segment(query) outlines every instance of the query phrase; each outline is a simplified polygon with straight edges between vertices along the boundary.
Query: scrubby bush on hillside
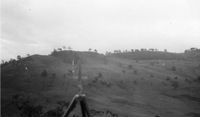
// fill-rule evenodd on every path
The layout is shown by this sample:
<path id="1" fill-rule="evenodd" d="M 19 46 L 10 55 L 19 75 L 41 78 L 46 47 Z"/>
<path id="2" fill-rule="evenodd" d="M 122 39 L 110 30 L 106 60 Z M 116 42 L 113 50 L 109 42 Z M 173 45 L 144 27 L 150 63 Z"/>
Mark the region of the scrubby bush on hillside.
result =
<path id="1" fill-rule="evenodd" d="M 43 70 L 43 72 L 41 74 L 42 77 L 46 77 L 48 75 L 46 70 Z"/>
<path id="2" fill-rule="evenodd" d="M 42 111 L 43 107 L 40 105 L 35 105 L 31 102 L 29 98 L 24 96 L 23 94 L 17 94 L 13 96 L 12 100 L 12 104 L 19 109 L 21 113 L 21 117 L 42 117 L 43 112 Z"/>
<path id="3" fill-rule="evenodd" d="M 103 76 L 101 72 L 99 72 L 97 77 L 100 78 L 104 77 Z"/>
<path id="4" fill-rule="evenodd" d="M 132 73 L 137 74 L 138 74 L 138 71 L 137 70 L 133 70 L 135 71 Z"/>
<path id="5" fill-rule="evenodd" d="M 153 67 L 155 63 L 153 62 L 150 63 Z"/>
<path id="6" fill-rule="evenodd" d="M 170 79 L 169 75 L 168 77 L 167 75 L 166 81 L 169 81 Z"/>
<path id="7" fill-rule="evenodd" d="M 17 58 L 17 60 L 21 60 L 22 59 L 20 55 L 18 55 Z"/>
<path id="8" fill-rule="evenodd" d="M 171 69 L 172 71 L 176 71 L 176 67 L 174 65 Z"/>
<path id="9" fill-rule="evenodd" d="M 30 54 L 27 54 L 27 57 L 30 57 Z"/>
<path id="10" fill-rule="evenodd" d="M 34 104 L 28 97 L 23 95 L 24 94 L 17 94 L 13 96 L 12 100 L 12 104 L 16 107 L 18 108 L 21 113 L 21 117 L 62 117 L 60 116 L 64 113 L 64 109 L 68 107 L 69 106 L 69 102 L 63 101 L 58 101 L 57 104 L 58 106 L 54 109 L 48 111 L 44 113 L 43 110 L 44 107 L 41 105 L 34 105 Z"/>
<path id="11" fill-rule="evenodd" d="M 199 83 L 200 83 L 200 76 L 198 76 L 196 81 Z"/>
<path id="12" fill-rule="evenodd" d="M 68 70 L 68 74 L 69 76 L 73 76 L 73 71 L 72 70 Z"/>
<path id="13" fill-rule="evenodd" d="M 128 69 L 132 69 L 133 67 L 134 66 L 130 65 L 129 64 Z"/>
<path id="14" fill-rule="evenodd" d="M 57 53 L 58 52 L 55 48 L 51 53 L 51 55 L 53 55 Z"/>
<path id="15" fill-rule="evenodd" d="M 190 84 L 192 83 L 192 81 L 187 79 L 184 80 L 184 81 Z"/>
<path id="16" fill-rule="evenodd" d="M 97 51 L 98 50 L 94 49 L 94 52 L 97 53 Z"/>
<path id="17" fill-rule="evenodd" d="M 175 88 L 173 89 L 177 89 L 179 86 L 178 82 L 174 81 L 173 81 L 171 85 Z"/>

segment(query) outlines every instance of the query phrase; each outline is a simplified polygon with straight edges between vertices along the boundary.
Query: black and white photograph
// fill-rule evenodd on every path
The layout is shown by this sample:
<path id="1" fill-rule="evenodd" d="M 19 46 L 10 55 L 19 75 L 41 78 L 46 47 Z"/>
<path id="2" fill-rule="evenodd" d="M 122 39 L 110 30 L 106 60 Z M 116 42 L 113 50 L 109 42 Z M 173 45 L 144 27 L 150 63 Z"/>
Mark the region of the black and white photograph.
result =
<path id="1" fill-rule="evenodd" d="M 200 0 L 0 0 L 0 18 L 0 38 L 1 42 L 0 46 L 1 72 L 1 103 L 0 117 L 4 117 L 200 117 Z"/>

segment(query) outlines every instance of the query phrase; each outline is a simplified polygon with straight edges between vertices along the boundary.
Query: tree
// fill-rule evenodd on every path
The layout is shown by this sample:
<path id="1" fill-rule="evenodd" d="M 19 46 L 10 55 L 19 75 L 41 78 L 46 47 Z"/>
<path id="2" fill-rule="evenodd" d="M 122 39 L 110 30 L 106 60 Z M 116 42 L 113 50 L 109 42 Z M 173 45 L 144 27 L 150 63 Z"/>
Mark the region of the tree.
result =
<path id="1" fill-rule="evenodd" d="M 98 50 L 94 49 L 94 52 L 97 53 L 97 51 Z"/>
<path id="2" fill-rule="evenodd" d="M 134 52 L 134 49 L 131 49 L 131 52 Z"/>
<path id="3" fill-rule="evenodd" d="M 153 52 L 154 50 L 155 49 L 151 48 L 148 50 Z"/>
<path id="4" fill-rule="evenodd" d="M 118 51 L 116 50 L 114 50 L 114 53 L 118 53 Z"/>
<path id="5" fill-rule="evenodd" d="M 17 57 L 17 60 L 21 60 L 21 56 L 19 54 Z"/>
<path id="6" fill-rule="evenodd" d="M 30 54 L 27 54 L 27 57 L 30 57 Z"/>
<path id="7" fill-rule="evenodd" d="M 9 63 L 12 63 L 13 61 L 12 57 L 9 61 Z"/>
<path id="8" fill-rule="evenodd" d="M 141 47 L 140 51 L 144 51 L 143 47 L 142 49 Z"/>
<path id="9" fill-rule="evenodd" d="M 164 52 L 167 52 L 167 49 L 164 49 Z"/>
<path id="10" fill-rule="evenodd" d="M 61 51 L 62 51 L 62 48 L 59 48 L 56 50 Z"/>
<path id="11" fill-rule="evenodd" d="M 67 49 L 66 48 L 66 46 L 62 46 L 63 50 Z"/>
<path id="12" fill-rule="evenodd" d="M 195 51 L 196 49 L 197 48 L 193 47 L 189 49 L 192 51 Z"/>
<path id="13" fill-rule="evenodd" d="M 89 48 L 88 51 L 91 51 L 93 49 Z"/>
<path id="14" fill-rule="evenodd" d="M 51 51 L 51 53 L 52 55 L 58 52 L 57 51 L 55 48 L 52 53 Z"/>
<path id="15" fill-rule="evenodd" d="M 72 49 L 69 45 L 68 50 L 72 50 Z"/>
<path id="16" fill-rule="evenodd" d="M 1 63 L 2 65 L 6 63 L 5 62 L 4 60 L 1 60 Z"/>

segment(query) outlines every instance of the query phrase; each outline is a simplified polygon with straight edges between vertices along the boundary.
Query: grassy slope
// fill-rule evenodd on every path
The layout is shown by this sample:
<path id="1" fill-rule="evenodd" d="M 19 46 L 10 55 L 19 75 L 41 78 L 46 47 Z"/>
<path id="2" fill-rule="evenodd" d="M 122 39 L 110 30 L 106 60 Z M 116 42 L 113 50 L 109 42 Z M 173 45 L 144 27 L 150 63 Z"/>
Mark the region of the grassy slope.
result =
<path id="1" fill-rule="evenodd" d="M 83 66 L 83 75 L 89 79 L 83 81 L 84 87 L 84 91 L 87 96 L 90 108 L 98 110 L 109 110 L 121 116 L 150 117 L 157 115 L 155 114 L 165 117 L 182 117 L 186 116 L 185 114 L 193 112 L 197 114 L 200 109 L 199 101 L 196 99 L 200 99 L 200 87 L 198 83 L 194 83 L 190 84 L 183 81 L 186 79 L 192 80 L 200 76 L 200 70 L 198 66 L 200 62 L 196 61 L 180 60 L 179 61 L 173 60 L 142 60 L 138 61 L 112 57 L 105 58 L 103 55 L 88 52 L 82 53 L 78 52 L 78 56 L 83 60 L 82 68 Z M 62 100 L 70 101 L 71 99 L 78 91 L 76 87 L 77 81 L 68 75 L 67 74 L 72 67 L 70 63 L 70 59 L 71 54 L 62 54 L 61 55 L 57 54 L 56 56 L 43 56 L 37 55 L 26 58 L 22 61 L 19 61 L 17 65 L 2 67 L 1 84 L 2 116 L 10 116 L 19 114 L 19 112 L 11 103 L 11 99 L 13 95 L 22 91 L 32 99 L 37 104 L 46 105 L 45 111 L 55 107 L 57 101 Z M 104 77 L 93 83 L 94 79 L 100 71 Z M 41 73 L 45 68 L 48 73 L 48 77 L 41 77 Z M 177 89 L 173 88 L 171 84 L 175 81 L 180 85 Z M 176 71 L 171 70 L 172 66 L 176 66 Z M 133 69 L 129 69 L 128 65 L 132 65 Z M 168 82 L 166 79 L 167 77 L 171 79 Z M 111 84 L 109 87 L 104 83 Z M 26 66 L 29 70 L 24 70 Z M 68 58 L 67 61 L 63 58 Z M 55 76 L 51 74 L 57 74 Z M 125 73 L 122 72 L 123 69 Z"/>

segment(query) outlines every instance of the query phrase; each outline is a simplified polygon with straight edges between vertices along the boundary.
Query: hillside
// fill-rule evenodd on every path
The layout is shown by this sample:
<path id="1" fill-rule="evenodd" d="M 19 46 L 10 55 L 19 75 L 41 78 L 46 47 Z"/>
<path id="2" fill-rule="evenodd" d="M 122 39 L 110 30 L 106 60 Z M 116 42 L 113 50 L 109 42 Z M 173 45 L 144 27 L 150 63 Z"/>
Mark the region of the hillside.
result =
<path id="1" fill-rule="evenodd" d="M 13 95 L 22 94 L 30 100 L 35 106 L 40 105 L 44 106 L 43 111 L 44 112 L 54 109 L 58 106 L 57 102 L 62 101 L 69 102 L 78 91 L 77 85 L 77 81 L 71 74 L 73 57 L 74 58 L 75 66 L 80 59 L 82 63 L 82 69 L 84 92 L 87 96 L 87 100 L 93 116 L 104 117 L 113 115 L 107 115 L 105 112 L 111 112 L 120 117 L 153 117 L 158 114 L 161 117 L 195 117 L 200 116 L 199 109 L 200 111 L 200 82 L 198 78 L 200 77 L 200 62 L 196 53 L 191 59 L 190 54 L 181 54 L 158 52 L 152 52 L 118 53 L 107 56 L 92 52 L 59 51 L 50 55 L 35 55 L 24 58 L 15 62 L 6 64 L 1 66 L 1 107 L 2 117 L 19 117 L 21 112 L 12 102 Z M 77 108 L 75 115 L 81 115 Z M 44 71 L 46 71 L 46 75 L 44 75 Z M 98 114 L 103 111 L 104 113 Z"/>

